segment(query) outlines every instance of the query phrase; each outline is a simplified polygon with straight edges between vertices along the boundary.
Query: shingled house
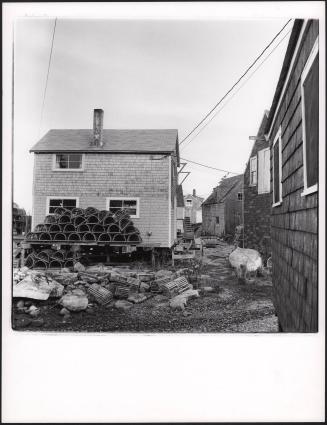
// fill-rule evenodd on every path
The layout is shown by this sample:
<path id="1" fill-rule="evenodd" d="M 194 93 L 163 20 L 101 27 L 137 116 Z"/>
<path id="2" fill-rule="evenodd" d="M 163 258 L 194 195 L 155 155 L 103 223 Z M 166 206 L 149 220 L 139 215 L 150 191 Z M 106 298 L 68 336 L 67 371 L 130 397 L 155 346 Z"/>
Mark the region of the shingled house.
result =
<path id="1" fill-rule="evenodd" d="M 42 223 L 46 215 L 53 214 L 58 205 L 70 209 L 77 207 L 85 208 L 92 206 L 102 210 L 125 208 L 129 210 L 132 220 L 140 232 L 144 245 L 163 247 L 171 247 L 176 239 L 176 207 L 177 168 L 179 164 L 178 133 L 175 129 L 161 130 L 111 130 L 103 129 L 103 109 L 94 109 L 93 129 L 71 130 L 57 129 L 51 130 L 29 151 L 34 153 L 33 203 L 32 226 Z"/>
<path id="2" fill-rule="evenodd" d="M 269 111 L 265 111 L 254 143 L 251 152 L 244 174 L 244 247 L 258 250 L 263 256 L 266 261 L 271 254 L 270 231 L 270 223 L 272 196 L 270 192 L 270 152 L 269 143 L 264 136 L 264 133 L 268 118 Z"/>
<path id="3" fill-rule="evenodd" d="M 236 226 L 243 224 L 243 175 L 238 175 L 233 177 L 223 179 L 218 186 L 214 188 L 212 194 L 202 203 L 202 234 L 208 236 L 215 236 L 234 235 Z"/>
<path id="4" fill-rule="evenodd" d="M 318 330 L 318 161 L 319 139 L 319 26 L 318 20 L 295 20 L 284 60 L 265 131 L 269 138 L 271 151 L 272 216 L 271 227 L 272 255 L 272 271 L 274 302 L 282 330 L 292 332 L 300 331 L 311 332 Z"/>

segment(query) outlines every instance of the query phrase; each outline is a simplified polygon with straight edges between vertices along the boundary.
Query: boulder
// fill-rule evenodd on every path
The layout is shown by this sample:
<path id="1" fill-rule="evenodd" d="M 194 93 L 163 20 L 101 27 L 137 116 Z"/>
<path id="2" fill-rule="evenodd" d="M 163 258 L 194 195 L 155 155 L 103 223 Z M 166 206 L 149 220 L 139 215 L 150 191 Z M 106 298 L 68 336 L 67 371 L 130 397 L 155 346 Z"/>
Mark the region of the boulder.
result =
<path id="1" fill-rule="evenodd" d="M 132 294 L 128 297 L 127 301 L 129 301 L 133 303 L 140 303 L 146 300 L 148 298 L 143 294 Z"/>
<path id="2" fill-rule="evenodd" d="M 64 307 L 70 311 L 81 311 L 86 309 L 88 305 L 88 298 L 84 295 L 66 294 L 60 299 L 59 303 Z"/>
<path id="3" fill-rule="evenodd" d="M 163 277 L 173 277 L 174 273 L 172 271 L 168 270 L 165 270 L 164 269 L 157 271 L 155 274 L 155 279 L 159 279 Z"/>
<path id="4" fill-rule="evenodd" d="M 150 287 L 151 286 L 146 283 L 142 281 L 140 284 L 139 288 L 140 292 L 145 292 L 149 291 Z"/>
<path id="5" fill-rule="evenodd" d="M 115 308 L 125 311 L 129 310 L 132 306 L 133 308 L 133 303 L 129 302 L 125 300 L 119 300 L 114 303 Z"/>
<path id="6" fill-rule="evenodd" d="M 65 307 L 61 309 L 59 314 L 65 316 L 70 315 L 70 311 L 66 308 Z"/>
<path id="7" fill-rule="evenodd" d="M 81 262 L 76 262 L 74 265 L 74 270 L 78 272 L 81 272 L 86 270 L 85 266 L 80 263 Z"/>
<path id="8" fill-rule="evenodd" d="M 184 297 L 180 295 L 178 295 L 176 296 L 170 300 L 169 304 L 171 308 L 175 309 L 184 310 L 187 304 L 187 299 Z"/>

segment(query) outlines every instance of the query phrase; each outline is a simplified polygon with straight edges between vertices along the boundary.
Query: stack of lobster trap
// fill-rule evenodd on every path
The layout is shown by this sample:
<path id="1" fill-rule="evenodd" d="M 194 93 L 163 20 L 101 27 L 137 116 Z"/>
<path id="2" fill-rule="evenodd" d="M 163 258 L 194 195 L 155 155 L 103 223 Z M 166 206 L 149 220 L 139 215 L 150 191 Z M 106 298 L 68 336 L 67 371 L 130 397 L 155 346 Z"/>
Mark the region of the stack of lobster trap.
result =
<path id="1" fill-rule="evenodd" d="M 135 246 L 142 242 L 139 230 L 134 225 L 127 210 L 120 209 L 114 212 L 105 210 L 98 211 L 95 207 L 67 209 L 59 207 L 52 214 L 45 217 L 44 223 L 37 225 L 33 231 L 27 234 L 25 242 L 31 244 L 35 247 L 45 245 L 50 245 L 54 244 L 67 247 L 56 251 L 51 249 L 35 250 L 26 258 L 26 266 L 31 268 L 35 267 L 42 268 L 72 267 L 79 259 L 77 254 L 70 248 L 74 245 L 131 245 Z"/>

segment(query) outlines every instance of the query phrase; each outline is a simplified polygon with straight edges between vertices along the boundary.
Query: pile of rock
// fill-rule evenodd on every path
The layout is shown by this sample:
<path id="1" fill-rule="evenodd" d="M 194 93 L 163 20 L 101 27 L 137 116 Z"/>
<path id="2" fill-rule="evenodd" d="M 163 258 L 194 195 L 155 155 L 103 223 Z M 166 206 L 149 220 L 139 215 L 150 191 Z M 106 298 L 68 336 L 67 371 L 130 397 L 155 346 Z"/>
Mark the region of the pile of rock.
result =
<path id="1" fill-rule="evenodd" d="M 63 321 L 67 321 L 72 312 L 86 311 L 92 313 L 96 305 L 107 307 L 112 306 L 118 309 L 128 310 L 135 304 L 141 303 L 156 294 L 161 293 L 170 298 L 170 307 L 184 309 L 188 299 L 200 296 L 198 292 L 194 289 L 185 276 L 190 271 L 186 269 L 181 269 L 176 272 L 165 270 L 160 270 L 156 273 L 149 271 L 135 271 L 125 268 L 114 267 L 99 265 L 85 268 L 81 263 L 76 263 L 73 270 L 65 268 L 59 271 L 55 270 L 34 271 L 27 268 L 15 269 L 14 274 L 13 297 L 19 299 L 16 306 L 18 312 L 23 312 L 34 318 L 39 316 L 40 310 L 37 306 L 35 300 L 45 301 L 49 298 L 57 298 L 56 304 L 61 306 L 60 313 L 63 317 Z"/>

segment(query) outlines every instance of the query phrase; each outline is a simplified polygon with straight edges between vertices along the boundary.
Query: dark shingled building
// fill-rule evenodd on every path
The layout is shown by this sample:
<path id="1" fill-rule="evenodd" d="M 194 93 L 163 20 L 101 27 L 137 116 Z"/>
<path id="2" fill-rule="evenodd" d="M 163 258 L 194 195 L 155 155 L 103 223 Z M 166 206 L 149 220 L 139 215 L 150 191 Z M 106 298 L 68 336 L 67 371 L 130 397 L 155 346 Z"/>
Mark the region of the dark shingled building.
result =
<path id="1" fill-rule="evenodd" d="M 295 20 L 289 42 L 265 131 L 269 138 L 271 151 L 272 221 L 271 219 L 272 271 L 274 302 L 282 331 L 289 332 L 316 332 L 318 328 L 318 161 L 319 139 L 318 131 L 319 125 L 319 24 L 317 20 Z"/>

